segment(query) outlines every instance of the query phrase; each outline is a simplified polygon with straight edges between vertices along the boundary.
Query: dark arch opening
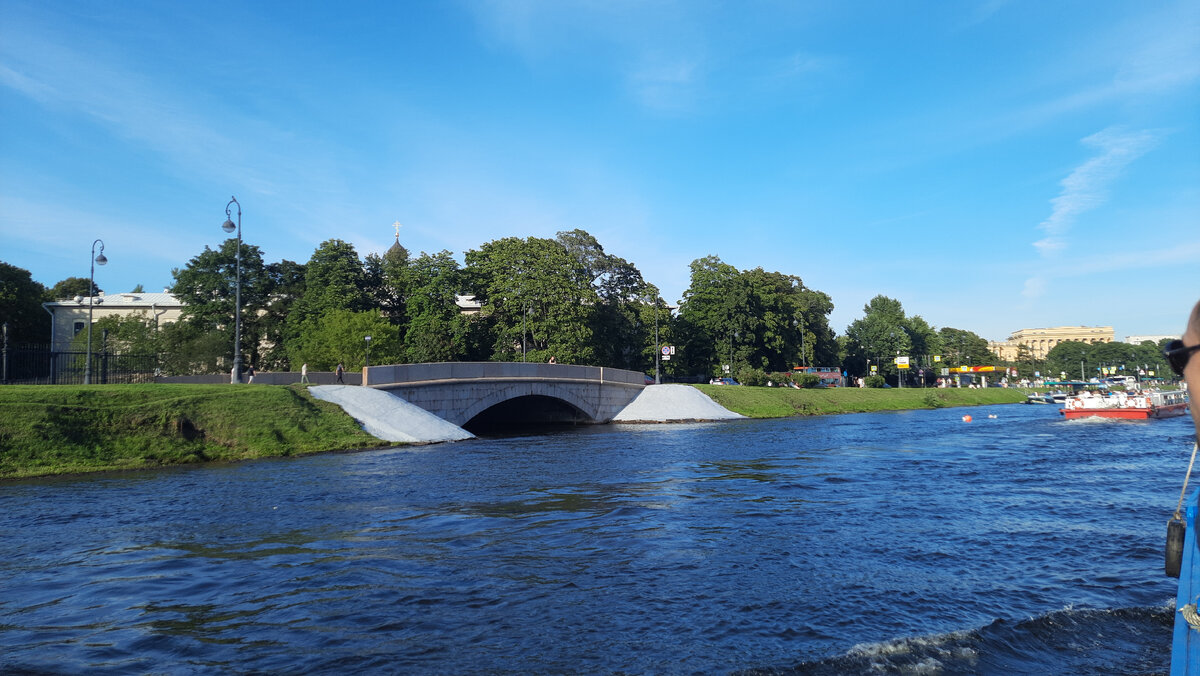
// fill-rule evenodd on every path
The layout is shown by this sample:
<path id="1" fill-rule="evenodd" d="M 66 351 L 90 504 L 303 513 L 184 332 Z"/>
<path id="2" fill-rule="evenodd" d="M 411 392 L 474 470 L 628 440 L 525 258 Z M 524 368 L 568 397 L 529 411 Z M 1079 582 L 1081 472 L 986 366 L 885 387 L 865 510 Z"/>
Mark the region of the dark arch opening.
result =
<path id="1" fill-rule="evenodd" d="M 529 395 L 506 400 L 482 411 L 461 427 L 478 436 L 508 434 L 538 428 L 584 424 L 594 422 L 583 411 L 563 400 L 542 395 Z"/>

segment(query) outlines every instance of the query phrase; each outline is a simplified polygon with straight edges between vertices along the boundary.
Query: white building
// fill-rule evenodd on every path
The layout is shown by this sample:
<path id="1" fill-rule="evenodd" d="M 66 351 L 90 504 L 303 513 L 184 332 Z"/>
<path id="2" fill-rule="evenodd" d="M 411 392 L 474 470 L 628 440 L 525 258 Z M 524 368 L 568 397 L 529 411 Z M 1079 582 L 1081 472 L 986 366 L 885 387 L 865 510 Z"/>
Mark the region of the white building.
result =
<path id="1" fill-rule="evenodd" d="M 68 351 L 73 338 L 87 328 L 90 302 L 93 322 L 109 316 L 127 316 L 139 314 L 153 321 L 157 328 L 179 320 L 184 304 L 173 295 L 164 291 L 163 293 L 123 293 L 108 295 L 102 293 L 92 298 L 77 296 L 72 299 L 43 303 L 43 307 L 51 316 L 51 350 L 56 351 Z"/>

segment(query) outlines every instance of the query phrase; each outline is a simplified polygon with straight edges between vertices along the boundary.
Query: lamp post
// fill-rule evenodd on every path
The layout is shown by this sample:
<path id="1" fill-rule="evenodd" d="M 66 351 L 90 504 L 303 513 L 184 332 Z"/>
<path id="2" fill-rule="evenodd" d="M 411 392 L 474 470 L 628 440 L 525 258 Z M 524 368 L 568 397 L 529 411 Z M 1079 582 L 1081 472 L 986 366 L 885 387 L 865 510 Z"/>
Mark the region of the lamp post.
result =
<path id="1" fill-rule="evenodd" d="M 85 385 L 91 383 L 91 343 L 93 308 L 95 293 L 94 270 L 97 263 L 103 266 L 107 263 L 107 259 L 104 255 L 104 244 L 101 239 L 97 239 L 92 243 L 91 256 L 89 298 L 89 316 L 87 330 L 87 348 L 85 365 L 84 380 Z M 100 244 L 100 253 L 96 254 L 96 244 Z"/>
<path id="2" fill-rule="evenodd" d="M 241 362 L 240 339 L 241 330 L 240 299 L 241 282 L 240 273 L 240 258 L 242 238 L 241 233 L 241 216 L 240 203 L 233 196 L 226 207 L 227 218 L 221 228 L 227 233 L 232 233 L 236 227 L 237 235 L 237 247 L 235 259 L 235 326 L 234 349 L 234 365 L 231 380 L 232 384 L 241 383 Z M 233 223 L 230 207 L 237 204 L 237 225 Z"/>
<path id="3" fill-rule="evenodd" d="M 369 361 L 372 336 L 368 335 L 364 338 L 366 349 L 365 363 L 364 367 L 362 381 L 362 386 L 367 386 L 368 382 L 367 372 L 370 364 Z"/>
<path id="4" fill-rule="evenodd" d="M 661 349 L 658 326 L 659 316 L 659 299 L 656 294 L 655 303 L 655 385 L 660 384 L 660 361 Z"/>
<path id="5" fill-rule="evenodd" d="M 730 335 L 729 342 L 729 352 L 730 356 L 729 365 L 729 377 L 732 381 L 734 377 L 733 345 L 734 338 L 740 338 L 740 332 L 735 331 Z"/>

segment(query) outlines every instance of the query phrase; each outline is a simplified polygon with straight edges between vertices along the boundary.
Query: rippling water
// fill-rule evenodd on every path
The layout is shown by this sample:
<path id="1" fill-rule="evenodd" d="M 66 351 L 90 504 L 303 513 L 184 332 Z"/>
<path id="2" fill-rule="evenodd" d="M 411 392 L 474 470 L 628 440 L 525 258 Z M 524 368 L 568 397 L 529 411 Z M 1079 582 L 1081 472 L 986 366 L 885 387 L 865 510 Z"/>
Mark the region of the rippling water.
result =
<path id="1" fill-rule="evenodd" d="M 184 673 L 193 671 L 382 672 L 877 673 L 1166 673 L 1175 582 L 1161 573 L 1165 524 L 1176 503 L 1190 450 L 1191 419 L 1144 422 L 1062 421 L 1054 407 L 1017 405 L 715 424 L 584 427 L 555 432 L 403 449 L 124 474 L 0 484 L 0 666 L 5 670 Z"/>

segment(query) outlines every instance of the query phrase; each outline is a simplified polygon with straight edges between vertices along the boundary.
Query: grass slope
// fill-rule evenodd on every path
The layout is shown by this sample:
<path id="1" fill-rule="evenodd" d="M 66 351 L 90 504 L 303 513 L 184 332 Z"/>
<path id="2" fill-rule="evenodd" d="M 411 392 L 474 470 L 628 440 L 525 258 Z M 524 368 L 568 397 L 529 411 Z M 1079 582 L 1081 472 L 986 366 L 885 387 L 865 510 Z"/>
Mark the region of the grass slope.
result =
<path id="1" fill-rule="evenodd" d="M 105 470 L 134 469 L 207 461 L 229 461 L 391 445 L 367 434 L 337 405 L 313 399 L 302 387 L 150 384 L 144 385 L 72 386 L 6 386 L 0 389 L 0 479 Z"/>
<path id="2" fill-rule="evenodd" d="M 697 385 L 697 388 L 729 410 L 754 418 L 770 418 L 809 415 L 938 408 L 950 406 L 973 406 L 977 405 L 1017 403 L 1025 401 L 1026 396 L 1021 390 L 1000 388 L 970 389 L 947 389 L 895 388 L 889 389 L 849 388 L 808 389 Z"/>

